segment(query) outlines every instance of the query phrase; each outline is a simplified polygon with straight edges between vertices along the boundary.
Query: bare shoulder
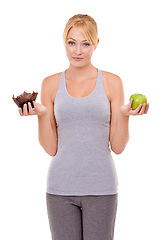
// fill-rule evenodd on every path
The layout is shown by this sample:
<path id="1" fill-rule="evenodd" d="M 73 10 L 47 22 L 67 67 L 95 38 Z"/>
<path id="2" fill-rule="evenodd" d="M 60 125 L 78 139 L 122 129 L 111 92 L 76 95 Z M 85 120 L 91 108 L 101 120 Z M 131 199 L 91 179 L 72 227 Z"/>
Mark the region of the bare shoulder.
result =
<path id="1" fill-rule="evenodd" d="M 57 84 L 60 80 L 61 73 L 62 72 L 51 75 L 47 77 L 43 80 L 42 85 L 44 85 L 46 87 L 50 88 L 55 85 L 57 85 Z"/>
<path id="2" fill-rule="evenodd" d="M 108 83 L 106 84 L 111 84 L 113 86 L 117 85 L 122 84 L 122 82 L 121 78 L 117 75 L 110 72 L 104 71 L 102 71 L 103 76 L 103 80 L 106 82 Z"/>
<path id="3" fill-rule="evenodd" d="M 123 83 L 120 77 L 117 75 L 110 72 L 104 71 L 102 71 L 103 79 L 104 88 L 109 100 L 111 101 L 113 97 L 114 96 L 120 92 L 122 92 L 123 87 Z"/>
<path id="4" fill-rule="evenodd" d="M 59 86 L 60 80 L 60 79 L 62 72 L 61 72 L 54 74 L 47 77 L 42 81 L 42 91 L 48 94 L 45 94 L 49 96 L 50 96 L 52 101 L 54 100 L 55 96 Z"/>

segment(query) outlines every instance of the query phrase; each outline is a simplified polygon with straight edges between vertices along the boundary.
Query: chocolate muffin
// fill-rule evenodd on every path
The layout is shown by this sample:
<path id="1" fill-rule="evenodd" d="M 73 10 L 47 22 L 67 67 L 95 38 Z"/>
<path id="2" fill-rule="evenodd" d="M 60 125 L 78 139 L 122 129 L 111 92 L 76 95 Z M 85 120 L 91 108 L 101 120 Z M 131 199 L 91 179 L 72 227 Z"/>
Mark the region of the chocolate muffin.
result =
<path id="1" fill-rule="evenodd" d="M 22 108 L 23 111 L 23 105 L 26 104 L 27 104 L 27 110 L 29 110 L 28 108 L 28 104 L 26 103 L 30 102 L 32 106 L 33 109 L 34 107 L 32 100 L 33 101 L 35 101 L 38 94 L 38 92 L 34 92 L 33 90 L 33 93 L 28 93 L 24 91 L 23 93 L 15 98 L 14 95 L 14 93 L 12 98 L 13 100 L 16 104 L 17 106 Z"/>

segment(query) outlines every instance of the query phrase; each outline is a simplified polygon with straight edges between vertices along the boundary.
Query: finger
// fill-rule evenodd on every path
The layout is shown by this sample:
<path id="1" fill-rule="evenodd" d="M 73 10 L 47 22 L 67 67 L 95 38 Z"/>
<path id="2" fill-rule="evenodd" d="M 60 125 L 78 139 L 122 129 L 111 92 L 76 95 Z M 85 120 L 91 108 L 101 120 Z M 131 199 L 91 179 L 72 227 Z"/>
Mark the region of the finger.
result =
<path id="1" fill-rule="evenodd" d="M 34 100 L 33 103 L 34 108 L 32 109 L 34 109 L 37 116 L 38 113 L 38 109 L 39 111 L 38 106 L 38 102 L 37 104 Z"/>
<path id="2" fill-rule="evenodd" d="M 147 114 L 147 113 L 149 109 L 149 103 L 146 104 L 145 114 Z"/>
<path id="3" fill-rule="evenodd" d="M 134 110 L 133 111 L 133 115 L 138 115 L 141 110 L 142 106 L 142 104 L 141 104 Z"/>
<path id="4" fill-rule="evenodd" d="M 33 110 L 32 106 L 30 102 L 28 102 L 28 106 L 29 112 L 30 115 L 34 115 L 34 108 Z"/>
<path id="5" fill-rule="evenodd" d="M 35 101 L 32 101 L 35 111 L 36 111 L 37 107 L 37 105 Z"/>
<path id="6" fill-rule="evenodd" d="M 143 115 L 145 112 L 146 106 L 145 102 L 142 106 L 140 112 L 139 110 L 139 115 Z"/>
<path id="7" fill-rule="evenodd" d="M 129 102 L 127 110 L 130 111 L 132 108 L 133 99 L 132 98 Z"/>
<path id="8" fill-rule="evenodd" d="M 22 108 L 18 108 L 19 113 L 22 117 L 23 115 Z"/>
<path id="9" fill-rule="evenodd" d="M 28 115 L 27 106 L 27 104 L 24 104 L 23 107 L 23 115 L 26 116 Z"/>

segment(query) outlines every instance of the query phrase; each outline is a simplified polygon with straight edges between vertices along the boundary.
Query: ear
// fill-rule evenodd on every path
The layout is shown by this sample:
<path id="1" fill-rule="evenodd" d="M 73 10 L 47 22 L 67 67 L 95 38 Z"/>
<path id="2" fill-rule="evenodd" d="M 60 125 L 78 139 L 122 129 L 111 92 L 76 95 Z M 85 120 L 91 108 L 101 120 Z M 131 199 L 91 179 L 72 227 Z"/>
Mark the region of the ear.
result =
<path id="1" fill-rule="evenodd" d="M 98 37 L 97 44 L 96 43 L 95 48 L 94 51 L 97 47 L 99 42 L 99 38 Z"/>

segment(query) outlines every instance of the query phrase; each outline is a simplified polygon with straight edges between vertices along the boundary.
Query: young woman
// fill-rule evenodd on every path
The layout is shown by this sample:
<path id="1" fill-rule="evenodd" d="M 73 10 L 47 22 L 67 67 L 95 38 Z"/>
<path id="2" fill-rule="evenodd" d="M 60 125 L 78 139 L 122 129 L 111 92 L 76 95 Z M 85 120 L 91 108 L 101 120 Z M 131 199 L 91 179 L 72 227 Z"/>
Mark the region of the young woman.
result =
<path id="1" fill-rule="evenodd" d="M 124 94 L 122 81 L 118 76 L 109 72 L 103 71 L 93 66 L 91 62 L 91 58 L 93 53 L 97 47 L 99 42 L 97 30 L 97 25 L 93 18 L 87 15 L 78 14 L 69 19 L 65 27 L 63 36 L 67 56 L 70 63 L 69 68 L 62 72 L 48 77 L 43 80 L 41 92 L 41 104 L 34 102 L 34 110 L 29 103 L 29 113 L 27 110 L 27 105 L 24 105 L 23 110 L 19 109 L 20 116 L 38 115 L 39 138 L 39 142 L 44 149 L 52 158 L 48 173 L 47 186 L 47 207 L 50 226 L 53 240 L 113 240 L 115 220 L 117 207 L 117 175 L 111 153 L 111 149 L 115 154 L 121 154 L 124 150 L 129 138 L 128 124 L 130 115 L 141 115 L 147 113 L 149 105 L 147 104 L 140 105 L 136 110 L 131 110 L 132 100 L 126 105 L 124 105 Z"/>

